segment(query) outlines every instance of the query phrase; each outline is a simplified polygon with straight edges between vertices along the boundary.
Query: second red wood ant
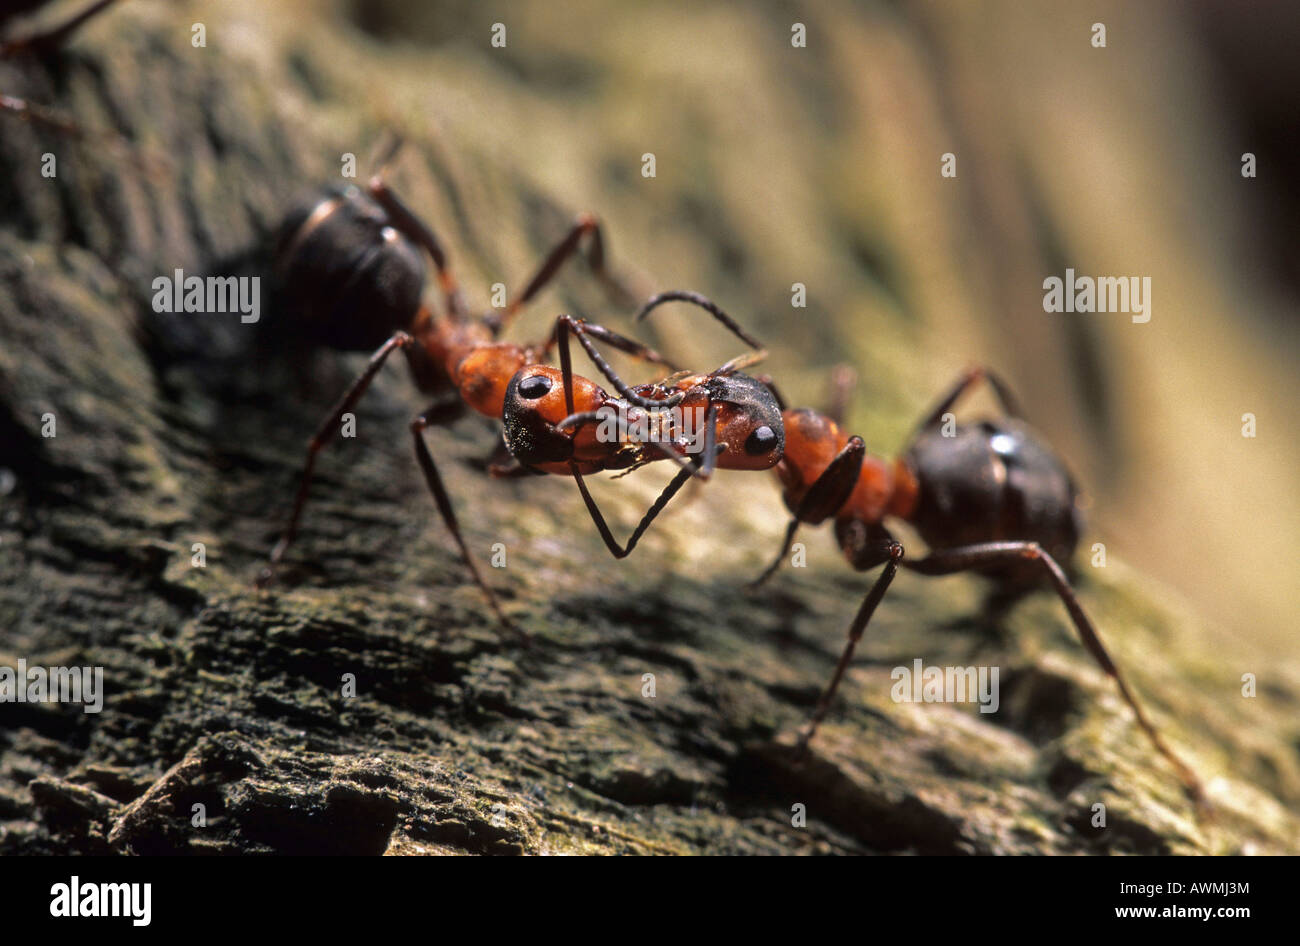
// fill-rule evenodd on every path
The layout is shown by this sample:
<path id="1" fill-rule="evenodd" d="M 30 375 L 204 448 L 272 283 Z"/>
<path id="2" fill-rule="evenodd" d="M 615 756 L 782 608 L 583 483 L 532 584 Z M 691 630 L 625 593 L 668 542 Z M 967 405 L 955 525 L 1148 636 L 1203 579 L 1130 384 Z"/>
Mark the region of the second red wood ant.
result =
<path id="1" fill-rule="evenodd" d="M 1080 603 L 1062 564 L 1073 556 L 1082 528 L 1076 488 L 1065 466 L 1023 421 L 1008 386 L 993 372 L 980 367 L 966 372 L 923 419 L 901 457 L 892 461 L 867 454 L 863 440 L 842 430 L 841 417 L 808 409 L 784 410 L 785 450 L 776 470 L 791 517 L 779 555 L 752 585 L 762 584 L 780 567 L 801 524 L 818 525 L 833 517 L 836 541 L 851 566 L 862 572 L 884 565 L 849 626 L 846 645 L 800 739 L 797 752 L 802 756 L 826 715 L 858 643 L 900 566 L 930 577 L 975 571 L 1014 591 L 1046 579 L 1061 600 L 1086 650 L 1113 682 L 1152 746 L 1174 769 L 1199 811 L 1209 808 L 1198 776 L 1170 747 L 1142 707 Z M 991 387 L 1006 417 L 943 429 L 945 417 L 962 396 L 982 379 Z M 923 559 L 906 560 L 903 546 L 883 523 L 890 517 L 912 524 L 930 550 Z M 660 302 L 654 299 L 636 317 L 641 319 Z"/>

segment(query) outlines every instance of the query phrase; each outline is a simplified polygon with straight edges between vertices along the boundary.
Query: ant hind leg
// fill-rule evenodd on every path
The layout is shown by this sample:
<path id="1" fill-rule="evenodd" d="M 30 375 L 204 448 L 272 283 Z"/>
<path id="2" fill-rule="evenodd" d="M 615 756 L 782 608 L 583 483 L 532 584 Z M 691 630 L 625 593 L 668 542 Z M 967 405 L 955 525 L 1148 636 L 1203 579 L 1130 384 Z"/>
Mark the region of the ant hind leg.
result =
<path id="1" fill-rule="evenodd" d="M 1168 761 L 1182 781 L 1186 793 L 1201 813 L 1209 812 L 1209 804 L 1200 781 L 1192 769 L 1175 753 L 1149 718 L 1101 641 L 1100 635 L 1082 607 L 1073 588 L 1061 567 L 1049 553 L 1033 542 L 992 542 L 933 551 L 924 559 L 906 563 L 906 567 L 921 574 L 939 576 L 992 566 L 1034 562 L 1046 575 L 1066 609 L 1085 648 L 1105 673 L 1113 679 L 1125 703 L 1129 706 L 1139 726 L 1158 753 Z"/>
<path id="2" fill-rule="evenodd" d="M 796 758 L 803 758 L 819 725 L 827 713 L 840 683 L 851 662 L 856 647 L 877 607 L 891 584 L 904 557 L 904 547 L 886 533 L 886 538 L 882 539 L 871 557 L 884 562 L 885 567 L 865 596 L 849 628 L 845 647 L 828 684 L 820 698 L 798 744 Z"/>

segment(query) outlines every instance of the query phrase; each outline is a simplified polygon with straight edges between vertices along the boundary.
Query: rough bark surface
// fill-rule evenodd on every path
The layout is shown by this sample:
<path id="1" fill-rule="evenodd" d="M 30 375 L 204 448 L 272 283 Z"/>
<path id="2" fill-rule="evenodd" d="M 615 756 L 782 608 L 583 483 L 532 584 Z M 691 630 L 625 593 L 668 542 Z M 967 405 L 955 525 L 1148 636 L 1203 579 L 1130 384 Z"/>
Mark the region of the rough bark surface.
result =
<path id="1" fill-rule="evenodd" d="M 424 60 L 327 25 L 255 30 L 248 6 L 211 16 L 205 51 L 188 45 L 189 12 L 141 2 L 102 18 L 57 58 L 0 63 L 0 90 L 51 104 L 76 118 L 83 137 L 0 115 L 0 468 L 0 663 L 104 666 L 108 699 L 97 716 L 69 706 L 0 705 L 0 852 L 649 853 L 1211 853 L 1300 851 L 1294 680 L 1242 700 L 1239 667 L 1183 603 L 1117 563 L 1083 577 L 1083 599 L 1170 738 L 1211 784 L 1219 820 L 1198 825 L 1168 769 L 1155 758 L 1047 593 L 985 617 L 977 581 L 900 578 L 872 628 L 810 761 L 795 763 L 791 742 L 829 673 L 866 582 L 838 560 L 827 536 L 808 531 L 809 568 L 786 571 L 760 594 L 743 589 L 778 543 L 783 520 L 771 477 L 721 476 L 666 516 L 627 562 L 609 559 L 568 480 L 488 481 L 482 467 L 496 434 L 473 419 L 429 436 L 471 542 L 483 561 L 503 542 L 509 567 L 487 570 L 511 614 L 536 637 L 527 651 L 500 638 L 439 523 L 410 451 L 407 421 L 422 407 L 401 366 L 388 369 L 358 409 L 358 436 L 326 452 L 287 582 L 265 593 L 251 586 L 287 508 L 306 438 L 359 363 L 358 356 L 300 352 L 276 331 L 276 300 L 264 296 L 262 324 L 240 325 L 237 315 L 162 315 L 150 309 L 150 280 L 169 273 L 268 275 L 269 244 L 294 192 L 337 175 L 337 154 L 364 151 L 396 117 L 411 139 L 397 182 L 445 231 L 461 266 L 518 280 L 578 208 L 521 170 L 521 159 L 415 122 L 417 95 L 390 102 L 351 76 L 380 85 Z M 994 664 L 1002 669 L 1002 708 L 987 717 L 964 707 L 893 703 L 889 670 L 922 656 L 928 664 Z M 621 327 L 578 265 L 544 301 L 526 331 L 539 333 L 557 310 L 582 311 Z M 664 477 L 649 471 L 600 489 L 612 516 L 626 531 Z M 684 247 L 727 261 L 715 234 L 698 231 Z M 42 153 L 58 155 L 57 178 L 40 177 Z M 611 256 L 630 267 L 613 220 Z M 1091 827 L 1095 804 L 1106 805 L 1106 828 Z M 807 827 L 792 827 L 793 805 L 806 806 Z M 56 416 L 56 437 L 42 436 L 45 413 Z M 194 543 L 204 543 L 206 566 L 193 567 Z"/>

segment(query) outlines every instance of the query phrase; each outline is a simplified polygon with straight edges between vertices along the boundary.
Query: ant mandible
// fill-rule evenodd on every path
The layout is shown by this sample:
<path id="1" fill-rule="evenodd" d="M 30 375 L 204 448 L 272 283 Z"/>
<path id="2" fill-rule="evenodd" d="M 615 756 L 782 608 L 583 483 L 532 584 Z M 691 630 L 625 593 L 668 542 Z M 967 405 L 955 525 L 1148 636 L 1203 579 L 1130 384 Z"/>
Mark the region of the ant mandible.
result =
<path id="1" fill-rule="evenodd" d="M 318 343 L 345 351 L 375 349 L 365 369 L 337 402 L 311 439 L 289 521 L 257 583 L 265 587 L 297 534 L 317 458 L 394 350 L 404 351 L 416 386 L 436 400 L 410 423 L 417 460 L 436 505 L 473 577 L 501 624 L 526 639 L 508 619 L 466 545 L 449 497 L 423 435 L 427 427 L 452 421 L 467 407 L 503 423 L 503 445 L 488 464 L 492 476 L 515 476 L 535 472 L 574 475 L 604 542 L 618 558 L 627 555 L 670 498 L 690 476 L 707 477 L 713 468 L 769 468 L 778 461 L 783 445 L 780 410 L 767 388 L 738 371 L 764 356 L 761 346 L 721 313 L 714 316 L 756 351 L 730 361 L 708 375 L 680 373 L 662 381 L 629 388 L 596 350 L 592 338 L 646 361 L 673 367 L 652 349 L 601 326 L 562 314 L 547 340 L 532 346 L 497 340 L 512 318 L 546 285 L 586 239 L 590 267 L 612 294 L 627 295 L 605 269 L 600 226 L 593 216 L 583 213 L 504 312 L 470 318 L 443 248 L 431 229 L 403 204 L 386 181 L 384 171 L 401 143 L 395 140 L 364 192 L 355 188 L 327 194 L 289 216 L 277 256 L 284 283 L 300 315 L 301 333 Z M 619 547 L 581 477 L 586 473 L 630 469 L 662 458 L 683 468 L 643 518 L 626 546 Z M 594 414 L 610 410 L 662 412 L 681 406 L 699 409 L 705 418 L 702 455 L 672 428 L 663 442 L 645 442 L 624 436 L 602 439 L 598 430 L 585 429 L 580 416 L 568 427 L 560 424 L 580 410 Z M 574 336 L 624 398 L 611 398 L 600 386 L 572 372 L 570 340 Z M 434 263 L 447 314 L 439 319 L 421 302 L 426 270 L 422 250 Z M 558 344 L 562 363 L 559 370 L 541 363 Z M 766 423 L 743 427 L 753 417 Z"/>
<path id="2" fill-rule="evenodd" d="M 759 586 L 779 569 L 801 524 L 817 525 L 834 516 L 835 537 L 848 562 L 860 572 L 884 565 L 849 626 L 845 648 L 797 745 L 802 757 L 829 709 L 858 643 L 900 566 L 930 577 L 975 570 L 1013 592 L 1046 578 L 1061 600 L 1087 651 L 1114 683 L 1148 740 L 1176 771 L 1190 799 L 1204 812 L 1209 806 L 1198 776 L 1170 747 L 1145 712 L 1082 607 L 1061 563 L 1071 559 L 1083 527 L 1076 488 L 1065 466 L 1024 422 L 1008 386 L 987 368 L 968 370 L 922 420 L 901 457 L 892 461 L 867 454 L 863 440 L 842 431 L 843 392 L 828 414 L 809 409 L 784 410 L 785 452 L 775 471 L 783 487 L 783 500 L 792 514 L 778 557 L 751 585 Z M 965 393 L 983 379 L 990 385 L 1006 417 L 942 430 L 945 416 Z M 890 516 L 912 524 L 930 550 L 919 560 L 905 560 L 904 547 L 883 524 Z M 653 306 L 648 304 L 636 317 L 643 318 Z"/>

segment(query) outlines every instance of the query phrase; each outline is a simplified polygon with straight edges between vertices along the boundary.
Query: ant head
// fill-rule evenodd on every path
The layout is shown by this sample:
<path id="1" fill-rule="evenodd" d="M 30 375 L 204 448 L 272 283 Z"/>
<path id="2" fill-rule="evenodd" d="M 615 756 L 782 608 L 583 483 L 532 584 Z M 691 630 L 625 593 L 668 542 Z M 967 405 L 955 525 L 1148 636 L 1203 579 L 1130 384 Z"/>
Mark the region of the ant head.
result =
<path id="1" fill-rule="evenodd" d="M 701 396 L 689 396 L 683 406 L 695 406 L 703 401 L 704 394 L 717 406 L 717 443 L 727 443 L 727 449 L 717 457 L 717 466 L 722 469 L 745 470 L 764 470 L 775 466 L 783 457 L 785 450 L 785 431 L 781 409 L 774 393 L 766 384 L 750 376 L 737 373 L 729 376 L 716 376 L 708 379 L 700 386 Z"/>
<path id="2" fill-rule="evenodd" d="M 559 369 L 543 365 L 529 365 L 516 372 L 507 386 L 502 414 L 505 442 L 513 457 L 525 466 L 540 466 L 545 464 L 563 462 L 575 457 L 575 444 L 580 455 L 586 440 L 594 435 L 591 427 L 559 431 L 556 426 L 570 415 L 566 402 L 562 374 Z M 604 390 L 588 379 L 573 375 L 573 413 L 596 410 L 609 399 Z"/>

